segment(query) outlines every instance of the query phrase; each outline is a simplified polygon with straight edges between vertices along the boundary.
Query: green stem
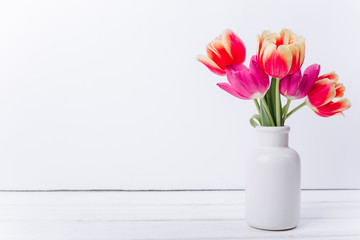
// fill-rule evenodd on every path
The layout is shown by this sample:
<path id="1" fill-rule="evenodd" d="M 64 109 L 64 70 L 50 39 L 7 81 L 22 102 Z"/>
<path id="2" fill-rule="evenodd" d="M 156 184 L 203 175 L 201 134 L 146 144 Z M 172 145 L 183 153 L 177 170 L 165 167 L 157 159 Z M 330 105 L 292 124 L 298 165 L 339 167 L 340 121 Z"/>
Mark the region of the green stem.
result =
<path id="1" fill-rule="evenodd" d="M 272 124 L 272 126 L 275 126 L 275 123 L 274 122 L 268 106 L 264 98 L 261 98 L 261 102 L 263 103 L 265 110 Z"/>
<path id="2" fill-rule="evenodd" d="M 260 106 L 257 100 L 258 99 L 253 99 L 255 103 L 257 109 L 260 114 Z"/>
<path id="3" fill-rule="evenodd" d="M 282 125 L 284 125 L 285 121 L 287 117 L 287 115 L 291 101 L 292 100 L 288 99 L 286 104 L 283 109 L 283 114 L 284 112 Z"/>
<path id="4" fill-rule="evenodd" d="M 280 78 L 276 78 L 275 87 L 275 112 L 276 124 L 277 126 L 281 126 L 282 121 L 281 118 L 281 109 L 280 92 L 279 88 L 280 86 Z"/>
<path id="5" fill-rule="evenodd" d="M 307 104 L 305 103 L 307 102 L 304 102 L 295 108 L 289 113 L 288 113 L 286 118 L 284 119 L 286 120 L 288 118 L 294 113 L 300 109 Z"/>

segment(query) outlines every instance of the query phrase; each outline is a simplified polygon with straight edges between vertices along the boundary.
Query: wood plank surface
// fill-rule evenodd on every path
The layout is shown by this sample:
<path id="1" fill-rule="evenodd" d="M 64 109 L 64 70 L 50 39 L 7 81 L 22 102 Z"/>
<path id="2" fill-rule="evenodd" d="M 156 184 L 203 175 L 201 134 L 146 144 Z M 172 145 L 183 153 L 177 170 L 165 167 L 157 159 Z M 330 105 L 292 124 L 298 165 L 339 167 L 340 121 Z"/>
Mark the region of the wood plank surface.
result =
<path id="1" fill-rule="evenodd" d="M 244 191 L 191 191 L 169 192 L 0 192 L 0 239 L 9 240 L 41 239 L 101 240 L 124 239 L 175 240 L 190 239 L 194 240 L 255 239 L 335 239 L 360 240 L 360 191 L 354 190 L 311 190 L 302 192 L 302 217 L 299 226 L 295 229 L 288 231 L 263 231 L 252 228 L 247 225 L 244 214 Z"/>

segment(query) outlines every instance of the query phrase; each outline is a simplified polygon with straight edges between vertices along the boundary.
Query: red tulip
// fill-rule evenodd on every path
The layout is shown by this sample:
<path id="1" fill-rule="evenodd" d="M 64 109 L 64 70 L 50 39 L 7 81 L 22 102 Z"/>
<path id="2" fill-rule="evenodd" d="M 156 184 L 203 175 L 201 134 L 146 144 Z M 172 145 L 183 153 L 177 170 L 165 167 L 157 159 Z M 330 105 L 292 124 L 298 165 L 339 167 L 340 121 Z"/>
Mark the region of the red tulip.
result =
<path id="1" fill-rule="evenodd" d="M 351 107 L 351 103 L 348 99 L 344 98 L 337 101 L 336 102 L 332 101 L 335 98 L 340 98 L 344 96 L 345 87 L 340 83 L 338 83 L 338 75 L 333 72 L 332 73 L 321 75 L 314 84 L 309 93 L 306 99 L 307 104 L 314 112 L 320 116 L 324 117 L 328 117 L 332 116 L 336 114 L 340 114 L 344 111 Z"/>
<path id="2" fill-rule="evenodd" d="M 226 68 L 234 64 L 241 64 L 245 61 L 246 52 L 244 44 L 241 39 L 230 30 L 225 30 L 222 34 L 207 45 L 206 48 L 207 56 L 199 55 L 197 58 L 197 60 L 204 64 L 207 67 L 214 73 L 220 75 L 226 75 Z"/>
<path id="3" fill-rule="evenodd" d="M 258 35 L 258 49 L 257 54 L 260 66 L 271 76 L 277 78 L 282 78 L 288 75 L 293 74 L 299 70 L 303 63 L 305 55 L 305 40 L 302 36 L 298 36 L 292 31 L 287 29 L 283 29 L 280 33 L 280 35 L 276 33 L 272 33 L 266 30 L 260 35 Z"/>

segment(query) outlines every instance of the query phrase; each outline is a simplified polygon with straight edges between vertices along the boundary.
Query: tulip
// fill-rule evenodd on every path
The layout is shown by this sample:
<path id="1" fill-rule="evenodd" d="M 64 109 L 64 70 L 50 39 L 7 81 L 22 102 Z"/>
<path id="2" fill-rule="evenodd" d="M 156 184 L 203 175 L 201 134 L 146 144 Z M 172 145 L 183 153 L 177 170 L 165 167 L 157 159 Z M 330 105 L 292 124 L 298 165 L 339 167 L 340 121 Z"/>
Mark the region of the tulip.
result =
<path id="1" fill-rule="evenodd" d="M 282 78 L 288 75 L 293 74 L 299 70 L 303 63 L 305 55 L 305 39 L 301 36 L 297 36 L 295 33 L 288 29 L 283 29 L 279 35 L 266 30 L 260 35 L 258 35 L 258 48 L 257 53 L 259 64 L 266 73 L 273 77 L 278 78 Z"/>
<path id="2" fill-rule="evenodd" d="M 281 79 L 280 84 L 280 93 L 286 97 L 290 100 L 300 99 L 305 97 L 308 94 L 312 87 L 314 83 L 317 79 L 320 71 L 320 65 L 316 64 L 312 64 L 314 65 L 309 66 L 304 72 L 302 77 L 301 71 L 300 69 L 292 75 L 288 75 Z"/>
<path id="3" fill-rule="evenodd" d="M 268 89 L 270 84 L 269 80 L 269 76 L 262 70 L 258 64 L 257 57 L 255 54 L 251 59 L 250 63 L 249 68 L 242 64 L 235 64 L 227 67 L 226 72 L 227 78 L 229 83 L 218 83 L 217 85 L 222 89 L 232 95 L 238 98 L 247 100 L 254 99 L 263 98 Z"/>
<path id="4" fill-rule="evenodd" d="M 207 57 L 202 55 L 197 56 L 197 60 L 204 64 L 211 71 L 216 74 L 221 75 L 226 75 L 226 68 L 234 64 L 241 64 L 245 61 L 246 52 L 244 44 L 241 39 L 230 30 L 228 29 L 223 32 L 220 36 L 215 39 L 206 46 Z"/>
<path id="5" fill-rule="evenodd" d="M 314 84 L 307 96 L 306 103 L 314 112 L 320 116 L 324 117 L 328 117 L 332 116 L 336 114 L 340 114 L 344 111 L 351 107 L 351 103 L 348 99 L 344 98 L 335 102 L 332 100 L 335 98 L 340 98 L 344 96 L 345 87 L 340 83 L 338 83 L 338 75 L 333 72 L 331 73 L 320 76 Z"/>

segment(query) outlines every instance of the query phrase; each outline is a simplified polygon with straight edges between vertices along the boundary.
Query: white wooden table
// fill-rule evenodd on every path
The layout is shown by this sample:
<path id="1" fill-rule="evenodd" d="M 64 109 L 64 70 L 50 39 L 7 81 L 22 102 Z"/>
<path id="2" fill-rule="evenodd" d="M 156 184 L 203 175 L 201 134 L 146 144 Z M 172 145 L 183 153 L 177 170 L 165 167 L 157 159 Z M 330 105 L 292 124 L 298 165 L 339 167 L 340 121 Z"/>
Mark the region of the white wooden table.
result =
<path id="1" fill-rule="evenodd" d="M 353 240 L 360 239 L 360 191 L 352 190 L 320 191 L 310 190 L 302 192 L 302 218 L 298 228 L 288 231 L 263 231 L 248 227 L 244 219 L 244 191 L 190 191 L 168 192 L 0 192 L 0 240 L 54 240 L 59 239 L 94 240 L 134 239 L 169 240 L 180 240 L 184 239 L 199 240 L 271 239 L 340 239 Z"/>

